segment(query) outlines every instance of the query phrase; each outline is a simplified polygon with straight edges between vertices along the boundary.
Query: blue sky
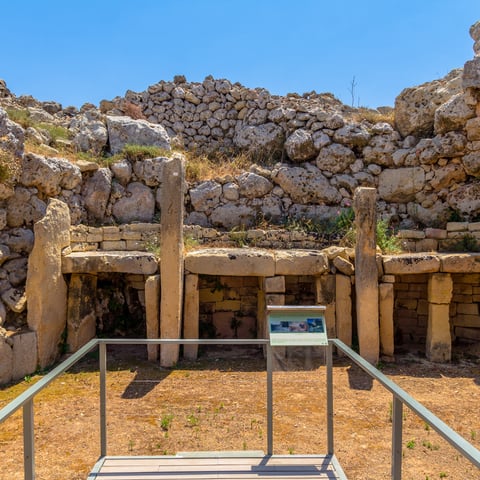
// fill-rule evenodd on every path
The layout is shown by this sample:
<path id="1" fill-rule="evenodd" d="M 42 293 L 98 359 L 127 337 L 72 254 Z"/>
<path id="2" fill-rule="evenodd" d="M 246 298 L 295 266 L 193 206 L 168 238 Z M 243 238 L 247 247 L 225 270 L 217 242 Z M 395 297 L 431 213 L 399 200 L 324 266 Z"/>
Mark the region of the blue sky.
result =
<path id="1" fill-rule="evenodd" d="M 202 81 L 207 74 L 241 83 L 249 87 L 264 87 L 274 94 L 301 93 L 313 90 L 332 93 L 346 103 L 352 104 L 351 83 L 355 76 L 354 105 L 373 107 L 392 104 L 402 89 L 441 77 L 473 57 L 472 42 L 468 32 L 470 25 L 480 19 L 480 1 L 475 0 L 227 0 L 25 0 L 18 2 L 3 0 L 1 4 L 0 33 L 0 76 L 15 95 L 30 94 L 41 100 L 56 100 L 63 104 L 80 106 L 85 102 L 95 103 L 124 94 L 127 89 L 141 91 L 160 80 L 171 80 L 175 74 L 184 74 L 188 81 Z"/>

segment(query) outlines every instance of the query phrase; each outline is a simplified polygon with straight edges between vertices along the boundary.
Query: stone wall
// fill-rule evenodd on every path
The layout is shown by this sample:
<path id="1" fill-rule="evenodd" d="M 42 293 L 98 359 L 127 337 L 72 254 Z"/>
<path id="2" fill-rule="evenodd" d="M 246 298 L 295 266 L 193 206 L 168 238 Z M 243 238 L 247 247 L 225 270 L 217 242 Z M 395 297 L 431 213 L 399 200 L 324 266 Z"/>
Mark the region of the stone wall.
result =
<path id="1" fill-rule="evenodd" d="M 259 161 L 243 173 L 219 175 L 204 181 L 193 182 L 178 189 L 184 200 L 186 230 L 201 243 L 272 248 L 322 248 L 322 238 L 295 231 L 270 230 L 270 224 L 282 225 L 289 220 L 307 220 L 317 224 L 336 218 L 342 210 L 351 206 L 357 186 L 377 188 L 377 215 L 399 230 L 407 250 L 428 251 L 476 246 L 480 213 L 480 61 L 479 50 L 480 28 L 477 23 L 470 32 L 474 42 L 475 58 L 442 79 L 404 90 L 396 99 L 393 123 L 391 112 L 348 108 L 329 94 L 306 93 L 277 97 L 262 89 L 250 89 L 231 82 L 208 77 L 202 82 L 188 82 L 180 75 L 171 82 L 160 82 L 142 93 L 128 92 L 124 97 L 102 102 L 99 109 L 89 103 L 79 110 L 52 102 L 40 102 L 30 97 L 15 97 L 3 84 L 0 102 L 0 153 L 10 166 L 9 178 L 0 185 L 0 344 L 13 350 L 12 338 L 26 326 L 27 302 L 25 291 L 28 264 L 34 244 L 34 225 L 46 217 L 48 203 L 56 200 L 67 206 L 72 227 L 71 244 L 63 253 L 102 250 L 140 251 L 158 239 L 158 219 L 162 213 L 162 193 L 172 180 L 167 174 L 172 145 L 189 149 L 243 153 Z M 72 138 L 59 142 L 77 152 L 120 154 L 113 162 L 102 164 L 84 160 L 70 161 L 61 157 L 48 131 L 39 127 L 22 128 L 10 120 L 4 108 L 24 108 L 32 120 L 66 128 Z M 165 154 L 155 158 L 132 159 L 121 153 L 127 143 L 159 146 Z M 458 274 L 460 270 L 422 270 L 423 260 L 398 275 L 438 272 L 430 282 L 441 282 L 443 273 Z M 336 255 L 331 274 L 353 274 Z M 429 310 L 444 310 L 451 300 L 430 301 Z M 24 153 L 24 141 L 36 144 L 43 154 Z M 453 301 L 451 309 L 469 310 L 470 301 Z M 411 335 L 421 334 L 418 316 Z M 477 273 L 473 262 L 464 272 Z M 456 330 L 473 328 L 467 325 L 455 325 Z M 456 312 L 455 316 L 476 314 Z"/>

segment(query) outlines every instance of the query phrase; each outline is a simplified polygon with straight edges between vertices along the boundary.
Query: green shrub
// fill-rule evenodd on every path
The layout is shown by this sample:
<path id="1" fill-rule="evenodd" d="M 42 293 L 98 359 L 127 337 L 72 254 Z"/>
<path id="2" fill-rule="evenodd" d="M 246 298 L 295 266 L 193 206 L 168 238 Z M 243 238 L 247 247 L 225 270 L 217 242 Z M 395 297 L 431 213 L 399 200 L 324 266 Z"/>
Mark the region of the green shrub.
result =
<path id="1" fill-rule="evenodd" d="M 20 168 L 20 163 L 19 159 L 15 157 L 13 153 L 6 150 L 0 149 L 0 183 L 8 184 L 12 184 L 15 180 L 15 176 L 19 174 Z"/>
<path id="2" fill-rule="evenodd" d="M 148 146 L 142 145 L 126 144 L 122 150 L 121 155 L 131 161 L 139 161 L 151 158 L 155 158 L 161 156 L 170 155 L 170 152 L 166 150 L 156 146 Z"/>
<path id="3" fill-rule="evenodd" d="M 33 122 L 30 116 L 30 112 L 26 109 L 22 109 L 8 108 L 6 111 L 9 119 L 25 128 L 25 129 L 29 127 L 33 126 Z"/>

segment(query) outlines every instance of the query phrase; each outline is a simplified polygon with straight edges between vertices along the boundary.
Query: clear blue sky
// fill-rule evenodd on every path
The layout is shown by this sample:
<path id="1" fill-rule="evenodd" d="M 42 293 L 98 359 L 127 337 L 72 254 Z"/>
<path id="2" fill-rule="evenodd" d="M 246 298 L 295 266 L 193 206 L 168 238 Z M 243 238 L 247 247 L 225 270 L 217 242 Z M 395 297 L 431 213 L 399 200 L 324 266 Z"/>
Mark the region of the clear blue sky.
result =
<path id="1" fill-rule="evenodd" d="M 468 32 L 470 25 L 480 19 L 480 0 L 116 0 L 21 0 L 2 0 L 0 4 L 0 76 L 15 95 L 30 94 L 41 100 L 56 100 L 65 105 L 80 105 L 124 95 L 126 90 L 142 91 L 160 80 L 171 80 L 175 74 L 184 74 L 188 81 L 202 81 L 207 75 L 239 82 L 249 87 L 264 87 L 274 94 L 312 91 L 331 92 L 347 104 L 351 103 L 351 81 L 355 77 L 355 104 L 373 107 L 391 104 L 403 88 L 439 78 L 473 57 L 472 42 Z"/>

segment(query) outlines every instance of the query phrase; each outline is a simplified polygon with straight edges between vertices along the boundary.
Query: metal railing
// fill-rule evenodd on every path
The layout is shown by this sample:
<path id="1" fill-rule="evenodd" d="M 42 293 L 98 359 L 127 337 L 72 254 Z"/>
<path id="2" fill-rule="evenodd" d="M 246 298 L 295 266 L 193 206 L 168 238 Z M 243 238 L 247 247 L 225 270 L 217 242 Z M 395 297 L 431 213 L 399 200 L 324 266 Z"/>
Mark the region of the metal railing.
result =
<path id="1" fill-rule="evenodd" d="M 151 344 L 204 345 L 260 345 L 266 347 L 267 376 L 267 455 L 273 455 L 273 364 L 272 347 L 267 339 L 249 340 L 157 339 L 93 339 L 7 405 L 0 412 L 0 424 L 21 408 L 23 408 L 24 480 L 35 480 L 34 415 L 33 401 L 36 395 L 44 389 L 54 380 L 98 346 L 99 350 L 100 396 L 100 457 L 107 456 L 107 394 L 106 387 L 107 365 L 107 345 L 135 344 L 147 345 Z M 480 469 L 480 452 L 472 445 L 387 377 L 338 339 L 330 339 L 326 348 L 327 438 L 328 455 L 334 457 L 334 407 L 332 346 L 336 347 L 385 388 L 393 394 L 391 480 L 402 480 L 402 436 L 403 404 L 409 408 L 439 434 L 463 456 Z"/>

